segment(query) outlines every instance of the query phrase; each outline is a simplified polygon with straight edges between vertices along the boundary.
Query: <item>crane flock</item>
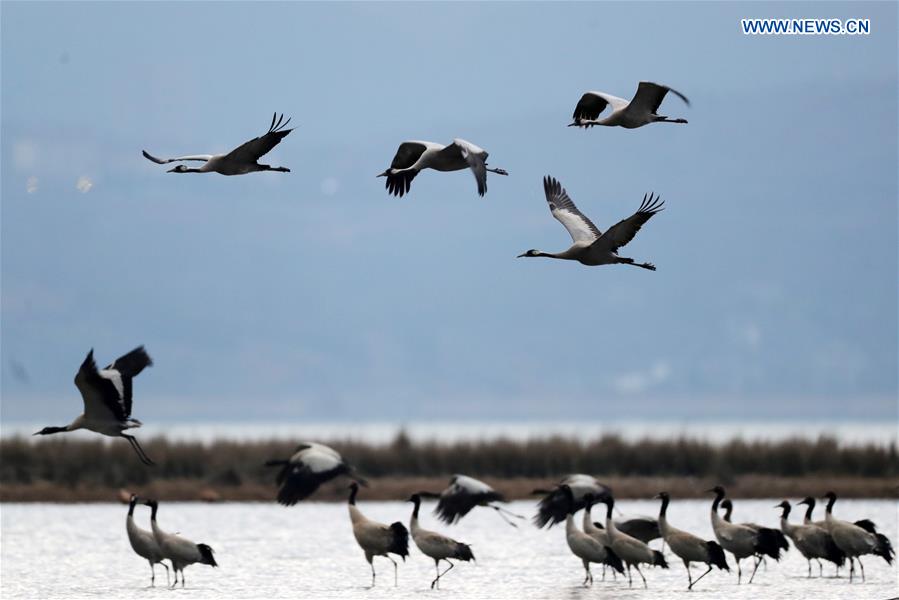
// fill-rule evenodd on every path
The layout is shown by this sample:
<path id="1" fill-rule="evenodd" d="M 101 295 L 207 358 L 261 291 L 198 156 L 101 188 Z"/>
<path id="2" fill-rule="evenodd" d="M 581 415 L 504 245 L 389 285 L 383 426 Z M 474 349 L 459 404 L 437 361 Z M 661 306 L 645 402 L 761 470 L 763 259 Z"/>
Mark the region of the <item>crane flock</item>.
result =
<path id="1" fill-rule="evenodd" d="M 808 505 L 803 524 L 789 523 L 792 506 L 786 499 L 775 507 L 781 510 L 779 528 L 731 521 L 732 504 L 722 486 L 716 486 L 709 514 L 716 540 L 707 540 L 669 524 L 667 514 L 671 495 L 663 491 L 657 497 L 661 503 L 658 517 L 614 517 L 615 499 L 610 488 L 591 474 L 568 475 L 551 488 L 533 490 L 541 496 L 532 523 L 541 530 L 564 522 L 567 546 L 584 567 L 583 585 L 594 584 L 590 564 L 600 564 L 622 574 L 627 573 L 629 587 L 635 570 L 646 588 L 649 584 L 640 567 L 670 569 L 664 551 L 649 546 L 656 540 L 685 566 L 690 590 L 715 568 L 730 572 L 729 553 L 735 561 L 738 585 L 742 579 L 741 560 L 754 558 L 751 583 L 764 556 L 777 561 L 790 546 L 788 538 L 808 562 L 808 577 L 812 576 L 812 562 L 830 561 L 839 569 L 849 558 L 851 582 L 858 567 L 864 580 L 861 556 L 873 554 L 892 564 L 894 552 L 889 540 L 869 520 L 846 522 L 832 515 L 837 496 L 829 491 L 825 520 L 811 521 L 815 500 L 809 496 L 797 504 Z M 405 561 L 409 554 L 409 539 L 436 567 L 429 587 L 437 589 L 456 561 L 475 561 L 471 546 L 420 525 L 420 507 L 425 500 L 437 499 L 434 515 L 446 526 L 457 524 L 475 508 L 490 508 L 515 528 L 521 516 L 502 507 L 507 497 L 487 484 L 465 474 L 455 474 L 442 492 L 419 491 L 408 499 L 413 505 L 408 529 L 400 520 L 387 525 L 368 518 L 357 505 L 359 490 L 368 484 L 337 451 L 317 442 L 302 442 L 291 456 L 269 460 L 264 466 L 276 468 L 277 503 L 291 507 L 312 496 L 321 485 L 341 477 L 349 481 L 348 510 L 352 533 L 371 569 L 371 586 L 376 584 L 375 556 L 386 558 L 394 565 L 394 586 L 399 584 L 397 556 Z M 91 349 L 74 378 L 84 404 L 84 412 L 67 426 L 45 427 L 34 435 L 47 435 L 83 429 L 127 440 L 143 465 L 154 465 L 135 437 L 124 432 L 142 425 L 132 415 L 133 379 L 154 362 L 141 345 L 102 369 L 98 369 Z M 558 179 L 548 175 L 543 178 L 543 190 L 551 215 L 567 229 L 573 244 L 562 252 L 550 253 L 532 249 L 518 255 L 575 261 L 588 266 L 623 264 L 654 271 L 656 266 L 617 254 L 664 205 L 655 193 L 645 194 L 637 212 L 602 232 L 574 203 Z M 413 140 L 401 142 L 383 176 L 389 195 L 400 197 L 410 193 L 413 180 L 425 169 L 441 172 L 471 170 L 479 197 L 486 195 L 488 174 L 508 176 L 507 170 L 487 166 L 488 151 L 458 137 L 449 144 Z M 126 532 L 133 551 L 151 565 L 151 585 L 155 585 L 155 565 L 170 561 L 176 586 L 179 574 L 184 588 L 184 568 L 195 563 L 218 567 L 212 547 L 163 530 L 157 522 L 158 500 L 131 495 L 126 521 Z M 685 119 L 658 115 L 659 107 L 670 92 L 689 105 L 686 96 L 668 86 L 642 81 L 630 101 L 597 91 L 585 92 L 575 106 L 571 126 L 587 129 L 596 126 L 614 126 L 631 129 L 654 123 L 688 123 Z M 258 163 L 293 130 L 286 127 L 291 120 L 275 113 L 267 132 L 222 155 L 200 154 L 159 158 L 143 150 L 143 156 L 156 164 L 179 163 L 167 172 L 236 175 L 265 171 L 289 173 L 289 168 Z M 135 524 L 134 511 L 139 502 L 151 508 L 150 531 Z M 594 521 L 591 511 L 594 504 L 605 504 L 605 520 Z M 691 564 L 705 564 L 706 570 L 694 580 Z M 573 516 L 584 510 L 581 529 Z M 188 168 L 184 162 L 203 162 L 199 168 Z"/>

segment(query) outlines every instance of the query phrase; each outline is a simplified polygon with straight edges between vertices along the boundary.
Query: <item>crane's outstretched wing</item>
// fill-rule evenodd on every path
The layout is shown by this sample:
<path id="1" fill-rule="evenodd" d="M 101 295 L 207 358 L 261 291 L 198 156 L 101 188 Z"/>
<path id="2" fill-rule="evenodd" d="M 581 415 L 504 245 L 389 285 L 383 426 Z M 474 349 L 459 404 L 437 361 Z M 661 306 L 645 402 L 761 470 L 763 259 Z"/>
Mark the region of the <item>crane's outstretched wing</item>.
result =
<path id="1" fill-rule="evenodd" d="M 663 100 L 668 92 L 672 92 L 679 97 L 689 106 L 689 100 L 681 93 L 669 87 L 654 83 L 644 81 L 639 83 L 637 91 L 630 104 L 635 110 L 652 114 L 656 114 Z"/>
<path id="2" fill-rule="evenodd" d="M 596 120 L 606 107 L 611 104 L 613 111 L 628 106 L 628 101 L 603 92 L 593 91 L 587 91 L 581 98 L 577 104 L 573 114 L 574 121 L 582 120 Z"/>
<path id="3" fill-rule="evenodd" d="M 477 187 L 479 196 L 484 196 L 487 190 L 487 182 L 486 159 L 488 155 L 485 151 L 463 140 L 455 139 L 451 144 L 441 151 L 445 153 L 454 152 L 459 152 L 468 165 L 474 176 L 477 183 Z"/>
<path id="4" fill-rule="evenodd" d="M 132 410 L 132 381 L 145 367 L 152 366 L 153 362 L 142 345 L 115 360 L 112 364 L 99 372 L 100 376 L 106 378 L 115 383 L 121 382 L 121 399 L 125 418 L 130 417 Z"/>
<path id="5" fill-rule="evenodd" d="M 614 252 L 631 241 L 644 224 L 655 214 L 663 209 L 663 202 L 655 195 L 645 195 L 640 207 L 632 216 L 619 222 L 612 227 L 595 242 L 609 251 Z"/>
<path id="6" fill-rule="evenodd" d="M 123 396 L 124 389 L 120 378 L 101 376 L 93 357 L 93 348 L 87 355 L 74 379 L 74 383 L 81 393 L 84 405 L 84 414 L 88 419 L 108 420 L 111 416 L 118 420 L 124 422 L 127 418 Z"/>
<path id="7" fill-rule="evenodd" d="M 390 169 L 407 169 L 416 163 L 427 148 L 426 144 L 416 141 L 408 141 L 401 143 L 390 165 Z M 410 190 L 412 181 L 419 172 L 412 170 L 390 175 L 389 170 L 381 174 L 386 176 L 387 180 L 385 186 L 390 194 L 401 197 Z"/>
<path id="8" fill-rule="evenodd" d="M 172 162 L 187 161 L 201 161 L 206 162 L 210 160 L 213 155 L 189 155 L 175 158 L 161 159 L 150 154 L 145 149 L 142 153 L 144 157 L 158 164 L 167 164 Z"/>
<path id="9" fill-rule="evenodd" d="M 564 226 L 571 236 L 573 241 L 577 243 L 590 244 L 600 238 L 601 232 L 588 218 L 579 211 L 568 195 L 566 191 L 556 179 L 550 176 L 544 176 L 544 191 L 552 215 Z"/>
<path id="10" fill-rule="evenodd" d="M 233 161 L 243 163 L 256 163 L 258 159 L 266 154 L 279 144 L 283 138 L 289 134 L 293 129 L 284 129 L 291 119 L 283 120 L 283 114 L 279 117 L 275 112 L 268 132 L 262 136 L 257 137 L 245 143 L 228 153 L 224 158 L 225 161 Z M 274 121 L 277 117 L 277 123 Z"/>

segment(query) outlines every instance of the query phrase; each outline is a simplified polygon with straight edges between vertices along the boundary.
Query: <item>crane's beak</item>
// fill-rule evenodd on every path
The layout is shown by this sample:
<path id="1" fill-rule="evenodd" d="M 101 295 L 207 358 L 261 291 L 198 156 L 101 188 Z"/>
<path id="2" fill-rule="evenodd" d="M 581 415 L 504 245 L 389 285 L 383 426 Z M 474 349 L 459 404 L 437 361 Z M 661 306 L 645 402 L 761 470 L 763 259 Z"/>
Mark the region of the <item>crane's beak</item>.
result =
<path id="1" fill-rule="evenodd" d="M 527 255 L 526 251 L 525 253 L 523 253 L 517 256 L 517 258 L 526 257 Z"/>

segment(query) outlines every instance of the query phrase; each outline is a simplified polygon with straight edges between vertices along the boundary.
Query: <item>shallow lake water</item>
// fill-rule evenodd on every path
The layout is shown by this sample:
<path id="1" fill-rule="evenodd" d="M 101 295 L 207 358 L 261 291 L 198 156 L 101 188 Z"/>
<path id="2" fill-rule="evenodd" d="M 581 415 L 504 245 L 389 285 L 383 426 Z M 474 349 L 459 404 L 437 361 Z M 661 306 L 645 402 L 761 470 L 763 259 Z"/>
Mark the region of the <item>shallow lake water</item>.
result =
<path id="1" fill-rule="evenodd" d="M 684 566 L 666 550 L 671 569 L 644 568 L 650 589 L 644 590 L 638 582 L 629 590 L 626 579 L 601 581 L 601 567 L 593 566 L 596 582 L 590 590 L 581 586 L 584 569 L 565 544 L 564 525 L 541 531 L 526 522 L 518 529 L 507 526 L 492 510 L 476 509 L 459 524 L 446 528 L 423 510 L 422 525 L 471 544 L 477 563 L 459 563 L 441 582 L 441 590 L 428 589 L 434 574 L 434 563 L 410 544 L 410 556 L 400 564 L 398 588 L 393 586 L 393 567 L 385 558 L 376 558 L 377 586 L 369 590 L 370 570 L 354 540 L 345 504 L 311 503 L 285 508 L 272 503 L 162 503 L 159 510 L 160 527 L 214 547 L 219 569 L 197 564 L 186 569 L 187 588 L 166 589 L 164 568 L 157 566 L 156 588 L 150 588 L 150 566 L 131 551 L 125 531 L 126 506 L 114 504 L 3 504 L 0 508 L 0 597 L 7 598 L 165 598 L 172 594 L 202 598 L 508 598 L 555 598 L 574 599 L 603 597 L 653 599 L 678 597 L 883 599 L 899 596 L 898 570 L 878 557 L 865 557 L 866 583 L 848 583 L 848 567 L 835 579 L 833 565 L 825 564 L 824 578 L 807 579 L 807 562 L 792 548 L 781 562 L 761 566 L 752 585 L 737 585 L 736 575 L 718 571 L 709 574 L 689 593 Z M 834 512 L 846 519 L 871 518 L 897 546 L 897 502 L 893 500 L 845 500 L 839 501 Z M 709 501 L 673 501 L 668 513 L 672 524 L 713 540 L 709 517 Z M 735 520 L 754 521 L 777 527 L 779 511 L 772 506 L 780 500 L 736 500 Z M 408 521 L 411 504 L 398 502 L 364 502 L 358 504 L 365 515 L 383 522 Z M 656 514 L 658 502 L 623 500 L 619 507 L 628 514 Z M 534 502 L 511 502 L 508 509 L 530 516 L 534 513 Z M 140 526 L 149 528 L 149 509 L 140 505 L 135 515 Z"/>

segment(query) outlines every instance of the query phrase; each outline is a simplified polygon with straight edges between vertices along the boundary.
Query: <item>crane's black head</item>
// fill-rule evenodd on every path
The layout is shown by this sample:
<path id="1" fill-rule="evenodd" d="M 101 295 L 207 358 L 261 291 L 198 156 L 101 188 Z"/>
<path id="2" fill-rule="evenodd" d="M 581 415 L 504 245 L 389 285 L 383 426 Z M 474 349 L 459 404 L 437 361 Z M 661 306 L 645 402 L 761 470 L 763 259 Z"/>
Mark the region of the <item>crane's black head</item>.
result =
<path id="1" fill-rule="evenodd" d="M 408 498 L 407 502 L 412 502 L 417 504 L 421 502 L 421 495 L 417 493 L 412 495 Z"/>
<path id="2" fill-rule="evenodd" d="M 656 499 L 669 500 L 670 496 L 668 492 L 664 491 L 662 491 L 657 494 L 654 498 Z"/>
<path id="3" fill-rule="evenodd" d="M 142 501 L 143 504 L 152 508 L 154 508 L 158 507 L 158 502 L 154 499 L 146 499 Z"/>
<path id="4" fill-rule="evenodd" d="M 350 485 L 348 486 L 350 491 L 350 495 L 349 496 L 348 501 L 350 505 L 355 505 L 355 501 L 359 489 L 359 485 L 356 481 L 352 481 Z"/>
<path id="5" fill-rule="evenodd" d="M 518 254 L 518 258 L 525 257 L 539 257 L 541 253 L 539 250 L 535 249 L 531 249 L 519 255 Z"/>
<path id="6" fill-rule="evenodd" d="M 816 502 L 814 498 L 812 497 L 807 497 L 797 503 L 798 504 L 814 505 Z"/>
<path id="7" fill-rule="evenodd" d="M 188 168 L 184 165 L 183 164 L 179 164 L 173 168 L 168 171 L 170 173 L 183 173 L 188 172 Z"/>
<path id="8" fill-rule="evenodd" d="M 39 431 L 34 433 L 33 435 L 46 435 L 58 433 L 67 431 L 67 427 L 60 427 L 48 426 Z"/>
<path id="9" fill-rule="evenodd" d="M 790 510 L 791 506 L 789 502 L 785 500 L 784 500 L 779 503 L 779 504 L 774 507 L 777 508 L 781 508 L 786 510 Z"/>
<path id="10" fill-rule="evenodd" d="M 706 491 L 708 492 L 712 492 L 721 497 L 723 497 L 727 494 L 724 487 L 720 485 L 717 485 L 712 488 Z"/>
<path id="11" fill-rule="evenodd" d="M 835 501 L 837 497 L 834 491 L 827 491 L 829 492 L 825 493 L 824 498 L 825 498 L 831 502 L 835 502 Z"/>

